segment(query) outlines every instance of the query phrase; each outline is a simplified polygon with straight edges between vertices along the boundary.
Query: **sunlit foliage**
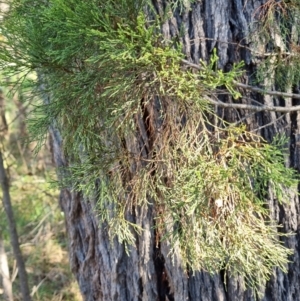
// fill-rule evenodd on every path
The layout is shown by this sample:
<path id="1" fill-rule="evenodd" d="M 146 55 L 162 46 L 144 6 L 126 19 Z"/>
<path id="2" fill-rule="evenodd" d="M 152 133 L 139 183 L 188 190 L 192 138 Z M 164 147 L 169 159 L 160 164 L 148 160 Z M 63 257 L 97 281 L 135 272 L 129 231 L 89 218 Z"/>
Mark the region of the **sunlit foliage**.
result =
<path id="1" fill-rule="evenodd" d="M 245 277 L 247 285 L 256 289 L 269 277 L 274 266 L 285 270 L 287 258 L 291 251 L 283 246 L 278 237 L 277 226 L 270 218 L 266 199 L 271 191 L 280 202 L 286 202 L 297 183 L 294 171 L 284 167 L 283 153 L 286 141 L 278 137 L 272 145 L 242 127 L 235 126 L 215 117 L 207 97 L 215 97 L 215 89 L 224 85 L 235 99 L 241 95 L 234 89 L 233 80 L 242 73 L 242 64 L 235 66 L 228 74 L 215 69 L 218 58 L 214 51 L 209 62 L 199 62 L 203 68 L 197 72 L 188 70 L 181 65 L 183 56 L 179 42 L 166 40 L 160 33 L 160 19 L 155 17 L 155 10 L 145 1 L 52 0 L 48 1 L 20 0 L 15 1 L 2 29 L 4 40 L 1 46 L 1 65 L 13 72 L 28 70 L 37 72 L 38 78 L 34 84 L 35 91 L 42 96 L 31 122 L 32 135 L 43 140 L 50 125 L 55 125 L 62 133 L 65 155 L 70 159 L 70 167 L 59 170 L 61 184 L 98 199 L 99 223 L 106 223 L 111 238 L 116 237 L 129 249 L 143 229 L 127 218 L 127 213 L 133 211 L 136 206 L 144 207 L 151 206 L 156 213 L 154 226 L 160 238 L 169 240 L 174 249 L 179 245 L 182 257 L 188 268 L 196 270 L 205 269 L 212 273 L 224 270 Z M 153 135 L 145 134 L 139 125 L 147 109 L 146 131 L 152 131 Z M 145 144 L 136 148 L 140 136 Z M 212 122 L 213 118 L 218 119 L 217 123 Z M 143 154 L 147 147 L 148 154 Z"/>

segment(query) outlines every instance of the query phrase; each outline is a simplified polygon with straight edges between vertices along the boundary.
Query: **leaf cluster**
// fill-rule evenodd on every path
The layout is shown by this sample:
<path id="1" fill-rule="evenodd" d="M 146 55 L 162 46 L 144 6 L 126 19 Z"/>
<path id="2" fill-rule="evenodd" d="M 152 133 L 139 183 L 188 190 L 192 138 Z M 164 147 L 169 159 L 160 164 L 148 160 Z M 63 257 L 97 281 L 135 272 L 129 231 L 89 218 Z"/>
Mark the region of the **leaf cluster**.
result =
<path id="1" fill-rule="evenodd" d="M 294 172 L 285 168 L 282 153 L 277 149 L 284 142 L 269 144 L 253 134 L 248 132 L 242 127 L 222 131 L 218 134 L 226 136 L 220 140 L 211 135 L 193 147 L 191 143 L 181 144 L 182 151 L 185 155 L 185 161 L 180 157 L 173 184 L 166 194 L 165 213 L 159 218 L 162 224 L 177 225 L 169 235 L 173 236 L 173 243 L 177 242 L 181 247 L 183 256 L 193 269 L 203 269 L 212 273 L 217 270 L 231 271 L 231 275 L 241 275 L 246 281 L 247 285 L 256 288 L 270 277 L 273 266 L 277 266 L 286 271 L 286 255 L 292 253 L 282 245 L 278 239 L 277 227 L 274 221 L 270 220 L 267 203 L 268 191 L 271 187 L 279 202 L 287 202 L 290 195 L 282 195 L 286 187 L 291 187 L 295 185 Z"/>
<path id="2" fill-rule="evenodd" d="M 70 163 L 66 169 L 60 170 L 61 185 L 80 191 L 87 197 L 97 198 L 99 219 L 107 228 L 112 238 L 116 236 L 125 246 L 134 245 L 135 239 L 143 230 L 129 215 L 137 208 L 154 207 L 155 223 L 160 238 L 169 240 L 174 247 L 179 245 L 186 264 L 194 270 L 203 269 L 213 273 L 224 269 L 246 278 L 247 284 L 255 289 L 270 276 L 273 267 L 277 266 L 284 270 L 290 250 L 284 247 L 278 239 L 277 227 L 270 218 L 266 202 L 270 189 L 280 201 L 284 201 L 283 188 L 296 186 L 295 173 L 290 169 L 285 168 L 281 150 L 282 142 L 270 145 L 244 128 L 239 128 L 221 121 L 221 127 L 211 123 L 213 111 L 206 97 L 215 93 L 216 87 L 225 86 L 235 99 L 241 95 L 234 88 L 233 81 L 241 72 L 241 64 L 234 66 L 232 71 L 225 73 L 215 69 L 218 58 L 214 51 L 209 63 L 203 63 L 200 71 L 187 71 L 180 63 L 183 56 L 180 45 L 173 41 L 166 41 L 160 32 L 159 18 L 152 20 L 142 11 L 147 3 L 141 0 L 99 1 L 54 0 L 48 1 L 22 0 L 13 2 L 11 11 L 4 22 L 1 64 L 15 72 L 24 69 L 37 72 L 36 91 L 41 95 L 41 102 L 36 104 L 35 114 L 32 119 L 32 134 L 37 138 L 43 138 L 50 126 L 58 128 L 63 138 L 64 151 Z"/>
<path id="3" fill-rule="evenodd" d="M 250 39 L 266 46 L 265 47 L 264 53 L 258 54 L 260 61 L 256 75 L 256 82 L 263 83 L 266 78 L 271 82 L 275 83 L 277 87 L 283 91 L 294 86 L 298 86 L 300 79 L 299 67 L 300 61 L 300 55 L 299 47 L 297 46 L 299 38 L 300 28 L 299 18 L 300 14 L 300 3 L 298 0 L 290 1 L 281 1 L 269 0 L 257 9 L 254 16 L 256 20 L 256 26 L 253 26 L 253 33 Z"/>

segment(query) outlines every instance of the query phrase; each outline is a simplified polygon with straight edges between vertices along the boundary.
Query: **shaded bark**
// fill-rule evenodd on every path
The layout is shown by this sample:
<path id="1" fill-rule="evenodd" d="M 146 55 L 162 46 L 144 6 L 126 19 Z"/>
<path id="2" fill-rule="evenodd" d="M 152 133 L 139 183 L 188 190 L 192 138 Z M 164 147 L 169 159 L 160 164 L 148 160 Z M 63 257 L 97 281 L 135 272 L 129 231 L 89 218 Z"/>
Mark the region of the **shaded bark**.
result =
<path id="1" fill-rule="evenodd" d="M 8 126 L 5 114 L 5 99 L 3 93 L 3 92 L 0 88 L 0 137 L 7 135 L 8 131 Z"/>
<path id="2" fill-rule="evenodd" d="M 255 297 L 250 290 L 244 291 L 242 279 L 236 279 L 222 273 L 211 276 L 203 271 L 191 273 L 183 266 L 178 251 L 172 259 L 168 256 L 171 247 L 166 240 L 158 243 L 154 227 L 155 208 L 150 205 L 142 207 L 135 207 L 127 216 L 144 229 L 140 237 L 136 237 L 136 246 L 130 248 L 130 255 L 126 254 L 124 246 L 116 240 L 110 242 L 105 224 L 100 224 L 95 209 L 95 199 L 84 197 L 79 193 L 66 188 L 61 191 L 60 200 L 61 207 L 64 213 L 69 240 L 70 262 L 72 270 L 78 280 L 84 300 L 92 301 L 96 300 L 145 301 L 185 300 L 194 301 L 254 301 Z M 245 61 L 247 73 L 243 80 L 246 83 L 251 82 L 251 75 L 255 70 L 256 64 L 248 50 L 250 25 L 255 23 L 256 12 L 267 0 L 201 0 L 182 10 L 176 10 L 172 18 L 165 22 L 161 28 L 163 34 L 168 40 L 183 32 L 182 39 L 186 59 L 197 64 L 200 58 L 207 61 L 214 48 L 218 49 L 219 67 L 226 70 L 235 62 Z M 298 195 L 295 194 L 288 205 L 281 205 L 270 195 L 269 206 L 272 215 L 283 227 L 282 231 L 295 233 L 296 235 L 283 238 L 285 246 L 295 249 L 295 254 L 291 256 L 287 274 L 275 269 L 269 282 L 261 289 L 263 301 L 279 300 L 300 301 L 300 249 L 299 216 L 300 208 Z M 295 112 L 285 116 L 278 121 L 276 113 L 256 112 L 245 119 L 247 126 L 261 134 L 269 142 L 276 133 L 285 133 L 291 138 L 290 149 L 290 157 L 286 159 L 288 165 L 298 170 L 300 166 L 300 112 Z M 162 110 L 155 100 L 143 108 L 144 115 L 137 118 L 139 131 L 134 139 L 126 139 L 126 148 L 133 153 L 137 152 L 147 159 L 153 138 L 157 136 L 161 122 L 156 112 Z M 50 130 L 53 158 L 58 167 L 68 166 L 68 160 L 63 156 L 62 139 L 54 125 Z M 233 123 L 250 112 L 216 107 L 219 114 Z M 250 91 L 243 94 L 267 106 L 279 99 L 259 95 Z M 166 0 L 153 1 L 158 14 L 163 16 Z M 285 106 L 298 105 L 298 100 L 289 99 L 285 101 Z M 221 100 L 227 102 L 233 101 L 227 96 L 221 96 Z M 149 126 L 149 115 L 152 119 L 151 123 L 155 128 Z M 227 289 L 223 286 L 226 280 Z"/>
<path id="3" fill-rule="evenodd" d="M 0 181 L 3 194 L 2 200 L 5 211 L 7 217 L 8 225 L 10 236 L 11 243 L 14 255 L 16 260 L 19 273 L 20 285 L 21 294 L 24 301 L 31 301 L 30 291 L 29 289 L 26 269 L 25 268 L 25 264 L 22 255 L 19 243 L 18 232 L 17 234 L 16 224 L 12 207 L 9 190 L 9 181 L 6 172 L 4 168 L 2 153 L 0 151 Z"/>

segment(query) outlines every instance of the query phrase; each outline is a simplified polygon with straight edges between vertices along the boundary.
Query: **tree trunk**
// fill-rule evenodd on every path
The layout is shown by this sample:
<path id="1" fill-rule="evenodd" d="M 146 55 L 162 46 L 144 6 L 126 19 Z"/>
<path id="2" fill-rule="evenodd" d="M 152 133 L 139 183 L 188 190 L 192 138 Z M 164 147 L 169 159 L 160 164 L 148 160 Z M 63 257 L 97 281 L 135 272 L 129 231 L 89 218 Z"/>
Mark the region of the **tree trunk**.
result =
<path id="1" fill-rule="evenodd" d="M 84 300 L 91 301 L 97 300 L 144 301 L 188 300 L 193 301 L 251 301 L 256 299 L 250 290 L 243 291 L 243 279 L 235 279 L 222 273 L 211 276 L 204 271 L 188 272 L 182 264 L 178 251 L 174 255 L 174 259 L 169 256 L 170 246 L 166 240 L 158 243 L 154 226 L 155 209 L 150 205 L 143 207 L 136 207 L 126 216 L 144 229 L 141 235 L 137 237 L 135 247 L 130 247 L 128 256 L 123 245 L 116 239 L 111 243 L 109 239 L 106 224 L 100 224 L 95 207 L 95 200 L 85 197 L 78 192 L 66 188 L 61 191 L 60 199 L 61 207 L 64 213 L 69 240 L 70 262 L 72 270 L 78 281 Z M 247 47 L 250 47 L 249 34 L 257 20 L 257 13 L 263 5 L 270 1 L 262 0 L 202 0 L 176 11 L 171 19 L 165 22 L 161 28 L 163 35 L 168 39 L 176 36 L 179 32 L 183 32 L 182 42 L 187 60 L 198 64 L 200 59 L 207 61 L 213 49 L 217 48 L 219 59 L 218 67 L 229 71 L 232 64 L 244 60 L 248 74 L 242 79 L 245 83 L 252 81 L 250 76 L 256 68 L 257 60 L 253 59 Z M 283 227 L 284 232 L 293 232 L 297 234 L 283 238 L 284 244 L 294 250 L 294 255 L 290 259 L 290 263 L 286 274 L 276 268 L 270 280 L 261 291 L 263 301 L 299 301 L 300 297 L 299 218 L 300 207 L 298 195 L 295 195 L 287 206 L 280 204 L 270 196 L 269 203 L 271 214 Z M 248 127 L 270 141 L 276 133 L 286 133 L 290 138 L 290 156 L 287 160 L 288 165 L 298 170 L 300 166 L 299 138 L 300 134 L 300 112 L 285 115 L 277 123 L 275 113 L 258 112 L 254 114 L 248 111 L 238 111 L 231 109 L 215 108 L 227 121 L 237 121 L 244 116 L 248 116 L 245 120 Z M 63 156 L 62 141 L 60 134 L 54 126 L 50 129 L 53 157 L 57 167 L 68 166 L 68 159 Z M 126 141 L 126 145 L 129 150 L 142 151 L 144 143 L 142 135 L 138 136 L 134 140 Z M 266 105 L 278 100 L 270 97 L 251 93 L 251 97 Z M 158 14 L 162 14 L 166 6 L 165 0 L 153 2 Z M 297 100 L 286 99 L 285 106 L 297 105 Z M 141 117 L 144 129 L 148 128 L 146 118 Z M 256 45 L 257 49 L 264 49 L 265 45 L 261 42 Z M 228 96 L 222 96 L 222 101 L 232 101 Z M 152 110 L 157 109 L 155 101 L 152 101 Z M 151 133 L 146 132 L 150 144 Z M 270 86 L 275 84 L 269 81 Z"/>
<path id="2" fill-rule="evenodd" d="M 11 281 L 10 277 L 9 270 L 8 262 L 3 239 L 2 235 L 2 231 L 0 229 L 0 276 L 3 287 L 4 294 L 5 298 L 5 300 L 9 301 L 13 301 L 12 281 Z"/>
<path id="3" fill-rule="evenodd" d="M 19 244 L 19 240 L 16 227 L 16 223 L 14 217 L 10 196 L 9 189 L 9 181 L 5 171 L 3 161 L 2 154 L 0 151 L 0 181 L 3 194 L 2 200 L 5 211 L 7 217 L 11 243 L 13 251 L 17 264 L 19 272 L 20 284 L 20 289 L 22 297 L 24 301 L 31 301 L 30 290 L 29 290 L 27 274 L 25 267 L 25 265 Z"/>

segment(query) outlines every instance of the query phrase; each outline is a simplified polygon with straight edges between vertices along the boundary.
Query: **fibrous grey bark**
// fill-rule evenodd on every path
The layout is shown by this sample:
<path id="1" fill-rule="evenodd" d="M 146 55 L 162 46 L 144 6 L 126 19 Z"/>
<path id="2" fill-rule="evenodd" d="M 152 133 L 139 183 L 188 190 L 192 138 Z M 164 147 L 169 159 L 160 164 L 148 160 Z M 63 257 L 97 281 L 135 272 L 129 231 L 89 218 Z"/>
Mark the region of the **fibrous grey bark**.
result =
<path id="1" fill-rule="evenodd" d="M 77 278 L 84 300 L 92 301 L 97 300 L 116 300 L 125 301 L 129 300 L 158 301 L 172 300 L 207 301 L 253 301 L 255 297 L 250 290 L 243 291 L 243 280 L 232 278 L 221 273 L 212 276 L 203 271 L 188 273 L 182 263 L 179 255 L 176 251 L 173 259 L 168 256 L 170 249 L 167 241 L 158 242 L 154 228 L 155 209 L 151 206 L 139 208 L 135 207 L 133 211 L 128 213 L 128 217 L 145 230 L 136 240 L 136 247 L 131 247 L 129 255 L 126 254 L 124 246 L 118 243 L 117 239 L 110 243 L 105 223 L 100 225 L 95 208 L 95 200 L 84 197 L 79 193 L 66 188 L 61 191 L 60 200 L 62 209 L 65 214 L 66 225 L 69 238 L 70 262 L 73 272 Z M 177 9 L 171 18 L 162 25 L 161 29 L 164 36 L 169 39 L 183 32 L 182 41 L 187 61 L 198 64 L 199 59 L 207 61 L 213 49 L 217 48 L 219 59 L 219 68 L 226 70 L 234 63 L 243 60 L 246 65 L 247 73 L 243 80 L 245 84 L 251 82 L 251 74 L 255 71 L 256 63 L 248 48 L 250 44 L 249 35 L 252 25 L 256 23 L 257 11 L 267 0 L 203 0 L 194 2 L 181 10 Z M 295 250 L 288 268 L 288 274 L 275 270 L 269 282 L 262 289 L 263 301 L 279 300 L 294 301 L 300 300 L 299 213 L 300 209 L 298 194 L 293 196 L 288 205 L 281 205 L 270 196 L 269 205 L 272 215 L 283 227 L 282 231 L 295 233 L 296 235 L 284 238 L 284 244 Z M 256 112 L 245 119 L 248 126 L 270 141 L 277 132 L 286 132 L 290 137 L 290 156 L 287 161 L 288 165 L 298 170 L 300 166 L 300 132 L 300 112 L 291 113 L 276 121 L 276 115 L 265 112 Z M 147 118 L 140 116 L 139 132 L 134 140 L 126 141 L 126 148 L 143 152 L 145 134 L 149 140 L 156 135 L 155 128 L 150 133 Z M 63 156 L 62 141 L 59 133 L 54 127 L 50 130 L 54 162 L 59 167 L 68 166 L 68 160 Z M 216 107 L 217 111 L 229 121 L 234 122 L 252 112 Z M 249 91 L 241 93 L 265 105 L 278 100 Z M 167 0 L 153 1 L 158 15 L 163 15 Z M 152 101 L 143 109 L 149 113 L 160 109 L 156 102 Z M 160 121 L 151 113 L 152 123 L 159 126 Z M 221 100 L 227 102 L 232 100 L 226 95 L 221 95 Z M 292 100 L 285 105 L 298 105 L 298 100 Z M 227 290 L 224 285 L 225 280 L 227 284 Z"/>

